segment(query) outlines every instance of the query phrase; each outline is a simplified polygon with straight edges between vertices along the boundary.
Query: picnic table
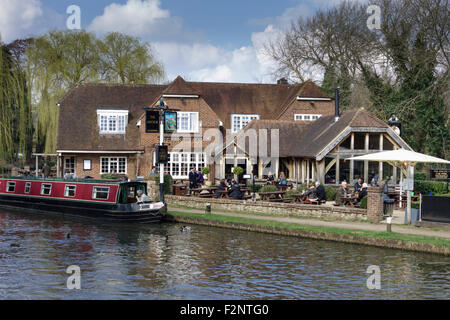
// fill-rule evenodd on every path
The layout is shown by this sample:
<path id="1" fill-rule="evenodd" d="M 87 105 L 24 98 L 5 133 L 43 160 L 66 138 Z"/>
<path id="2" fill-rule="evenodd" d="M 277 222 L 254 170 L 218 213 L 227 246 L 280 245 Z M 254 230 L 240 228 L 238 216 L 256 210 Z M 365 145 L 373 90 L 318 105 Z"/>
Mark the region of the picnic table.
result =
<path id="1" fill-rule="evenodd" d="M 350 196 L 342 196 L 341 198 L 341 202 L 343 206 L 347 207 L 355 207 L 355 204 L 358 198 L 358 197 L 352 195 Z"/>
<path id="2" fill-rule="evenodd" d="M 277 202 L 284 202 L 285 198 L 284 197 L 286 193 L 286 191 L 275 191 L 273 192 L 259 192 L 259 194 L 261 198 L 262 201 Z"/>
<path id="3" fill-rule="evenodd" d="M 251 198 L 251 192 L 250 188 L 241 188 L 241 192 L 243 193 L 243 197 L 242 199 L 246 200 Z M 215 191 L 219 194 L 219 198 L 230 198 L 229 195 L 229 190 L 219 190 Z M 245 195 L 245 192 L 247 192 L 247 195 Z"/>
<path id="4" fill-rule="evenodd" d="M 210 187 L 206 188 L 199 188 L 191 189 L 191 193 L 194 197 L 211 198 L 215 195 L 215 193 L 218 188 L 216 187 Z"/>

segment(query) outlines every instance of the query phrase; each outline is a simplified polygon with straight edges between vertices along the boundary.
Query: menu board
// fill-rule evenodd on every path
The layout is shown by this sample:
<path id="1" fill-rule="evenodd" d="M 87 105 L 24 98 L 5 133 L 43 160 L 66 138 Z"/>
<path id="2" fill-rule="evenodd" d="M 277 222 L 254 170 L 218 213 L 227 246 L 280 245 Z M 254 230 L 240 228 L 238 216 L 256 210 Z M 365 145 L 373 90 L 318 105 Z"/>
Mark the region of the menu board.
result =
<path id="1" fill-rule="evenodd" d="M 430 178 L 433 180 L 450 181 L 450 169 L 430 169 Z"/>

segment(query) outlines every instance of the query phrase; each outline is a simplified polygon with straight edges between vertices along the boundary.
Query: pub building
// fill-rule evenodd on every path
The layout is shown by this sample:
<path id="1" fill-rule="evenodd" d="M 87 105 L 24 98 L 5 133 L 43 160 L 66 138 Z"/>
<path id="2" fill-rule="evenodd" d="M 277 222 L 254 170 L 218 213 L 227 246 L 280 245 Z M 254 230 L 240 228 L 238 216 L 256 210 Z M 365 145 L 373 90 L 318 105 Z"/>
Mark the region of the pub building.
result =
<path id="1" fill-rule="evenodd" d="M 268 129 L 270 141 L 270 129 L 279 129 L 279 158 L 272 160 L 270 165 L 276 178 L 283 171 L 289 180 L 303 182 L 318 180 L 326 184 L 336 185 L 344 180 L 351 182 L 360 177 L 369 182 L 374 177 L 382 178 L 389 176 L 398 184 L 401 171 L 385 163 L 345 160 L 350 157 L 383 150 L 411 149 L 391 127 L 365 109 L 340 111 L 336 98 L 330 97 L 310 80 L 300 84 L 289 84 L 282 78 L 275 84 L 188 82 L 179 76 L 169 85 L 83 84 L 73 89 L 59 101 L 59 121 L 57 141 L 57 172 L 60 177 L 69 172 L 74 172 L 77 178 L 90 177 L 99 178 L 104 174 L 113 174 L 126 176 L 131 179 L 147 176 L 155 162 L 155 149 L 159 142 L 159 131 L 155 130 L 157 115 L 148 113 L 150 107 L 157 106 L 162 98 L 169 108 L 176 110 L 176 114 L 168 115 L 172 126 L 176 125 L 175 133 L 165 134 L 164 143 L 169 148 L 169 160 L 164 169 L 176 180 L 187 180 L 189 171 L 193 168 L 200 170 L 207 165 L 205 150 L 212 142 L 202 136 L 209 129 L 216 129 L 223 135 L 224 145 L 229 152 L 218 151 L 217 162 L 209 164 L 211 171 L 208 177 L 212 184 L 232 175 L 232 169 L 238 165 L 244 168 L 244 174 L 255 173 L 260 179 L 266 174 L 267 160 L 249 157 L 248 146 L 238 146 L 236 137 L 231 145 L 225 145 L 227 131 L 234 135 L 245 134 L 248 129 Z M 192 148 L 179 149 L 179 142 L 189 143 Z"/>

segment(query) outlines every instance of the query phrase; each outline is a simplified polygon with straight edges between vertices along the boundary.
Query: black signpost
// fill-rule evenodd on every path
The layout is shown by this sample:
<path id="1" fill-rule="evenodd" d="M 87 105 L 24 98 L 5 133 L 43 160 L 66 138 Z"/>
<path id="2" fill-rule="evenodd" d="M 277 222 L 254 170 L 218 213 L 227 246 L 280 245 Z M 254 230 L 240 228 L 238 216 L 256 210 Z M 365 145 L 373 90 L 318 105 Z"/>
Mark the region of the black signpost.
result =
<path id="1" fill-rule="evenodd" d="M 164 146 L 164 135 L 165 129 L 169 129 L 165 132 L 173 132 L 172 129 L 177 126 L 176 119 L 176 112 L 179 109 L 169 109 L 163 100 L 161 97 L 159 105 L 149 108 L 145 108 L 146 112 L 146 133 L 153 133 L 160 132 L 160 145 L 156 149 L 156 161 L 160 168 L 160 201 L 164 203 L 164 190 L 163 186 L 164 182 L 164 166 L 168 161 L 168 146 Z"/>

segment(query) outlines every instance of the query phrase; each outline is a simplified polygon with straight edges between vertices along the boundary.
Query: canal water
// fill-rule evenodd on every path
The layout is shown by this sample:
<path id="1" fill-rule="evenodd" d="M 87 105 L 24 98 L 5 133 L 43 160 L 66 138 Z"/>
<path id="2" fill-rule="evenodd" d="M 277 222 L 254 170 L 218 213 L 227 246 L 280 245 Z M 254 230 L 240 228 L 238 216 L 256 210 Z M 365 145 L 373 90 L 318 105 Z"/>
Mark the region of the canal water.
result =
<path id="1" fill-rule="evenodd" d="M 124 225 L 110 224 L 38 214 L 10 212 L 0 208 L 0 299 L 439 299 L 450 299 L 450 259 L 443 256 L 349 244 L 192 225 L 188 231 L 180 231 L 181 224 L 140 225 Z M 77 265 L 81 271 L 81 290 L 71 290 L 67 288 L 67 267 Z M 380 268 L 380 289 L 371 290 L 367 289 L 367 268 L 373 264 Z"/>

